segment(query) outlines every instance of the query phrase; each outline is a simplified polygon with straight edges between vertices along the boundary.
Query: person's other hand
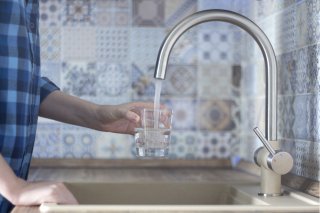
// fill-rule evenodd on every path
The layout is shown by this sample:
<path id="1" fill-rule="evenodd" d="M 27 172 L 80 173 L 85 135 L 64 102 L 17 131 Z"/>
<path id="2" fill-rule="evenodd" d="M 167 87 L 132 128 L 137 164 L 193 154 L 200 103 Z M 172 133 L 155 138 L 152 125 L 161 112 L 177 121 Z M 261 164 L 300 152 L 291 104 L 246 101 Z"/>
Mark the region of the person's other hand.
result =
<path id="1" fill-rule="evenodd" d="M 153 103 L 137 102 L 128 103 L 119 105 L 110 106 L 104 105 L 99 106 L 97 110 L 97 118 L 100 124 L 100 130 L 110 132 L 128 134 L 134 134 L 134 129 L 138 127 L 140 123 L 140 113 L 143 108 L 148 108 L 153 109 L 154 105 Z M 165 108 L 161 104 L 160 108 Z"/>
<path id="2" fill-rule="evenodd" d="M 70 204 L 78 204 L 78 202 L 71 192 L 69 191 L 63 183 L 51 182 L 29 182 L 19 179 L 18 183 L 14 190 L 11 202 L 15 205 L 39 205 L 43 203 L 49 203 Z"/>

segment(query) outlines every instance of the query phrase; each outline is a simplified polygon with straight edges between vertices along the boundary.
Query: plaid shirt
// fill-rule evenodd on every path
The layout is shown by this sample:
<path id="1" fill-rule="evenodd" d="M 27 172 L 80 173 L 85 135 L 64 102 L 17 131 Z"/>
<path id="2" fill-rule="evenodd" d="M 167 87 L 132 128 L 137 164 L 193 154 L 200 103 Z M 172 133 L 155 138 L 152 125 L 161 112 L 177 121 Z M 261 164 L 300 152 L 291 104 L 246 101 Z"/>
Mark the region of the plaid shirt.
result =
<path id="1" fill-rule="evenodd" d="M 40 61 L 39 38 L 38 28 L 39 10 L 39 4 L 38 0 L 0 0 L 0 152 L 11 167 L 17 176 L 26 179 L 27 177 L 34 144 L 39 106 L 42 100 L 53 91 L 60 89 L 47 79 L 40 77 Z M 8 212 L 12 205 L 0 196 L 0 212 Z"/>

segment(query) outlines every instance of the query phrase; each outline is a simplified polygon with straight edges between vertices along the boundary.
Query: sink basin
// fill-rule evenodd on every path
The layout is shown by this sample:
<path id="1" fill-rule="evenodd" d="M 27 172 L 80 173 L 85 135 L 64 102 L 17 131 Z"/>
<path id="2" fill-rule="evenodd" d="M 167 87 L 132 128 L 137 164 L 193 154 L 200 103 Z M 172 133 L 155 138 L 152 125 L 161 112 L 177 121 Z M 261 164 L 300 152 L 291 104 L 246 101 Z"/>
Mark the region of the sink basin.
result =
<path id="1" fill-rule="evenodd" d="M 292 209 L 292 212 L 319 212 L 319 202 L 311 197 L 307 197 L 289 192 L 286 196 L 269 198 L 260 197 L 256 195 L 259 190 L 259 184 L 237 184 L 201 183 L 188 182 L 170 183 L 163 182 L 157 183 L 152 182 L 148 183 L 66 183 L 66 185 L 72 192 L 81 205 L 60 205 L 49 203 L 42 204 L 40 207 L 40 212 L 102 212 L 115 211 L 119 212 L 136 211 L 164 211 L 168 212 L 177 211 L 214 211 L 218 212 L 227 211 L 231 211 L 244 212 L 261 210 L 266 211 L 286 210 L 287 211 Z"/>

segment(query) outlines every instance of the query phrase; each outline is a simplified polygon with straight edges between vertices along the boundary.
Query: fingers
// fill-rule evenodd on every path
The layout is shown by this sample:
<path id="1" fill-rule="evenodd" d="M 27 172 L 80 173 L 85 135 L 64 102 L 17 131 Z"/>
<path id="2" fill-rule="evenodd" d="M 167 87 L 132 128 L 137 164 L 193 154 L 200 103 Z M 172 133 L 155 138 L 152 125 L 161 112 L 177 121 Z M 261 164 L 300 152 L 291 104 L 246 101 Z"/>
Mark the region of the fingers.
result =
<path id="1" fill-rule="evenodd" d="M 127 119 L 132 122 L 137 123 L 140 121 L 140 116 L 134 112 L 132 111 L 127 111 L 126 116 Z"/>

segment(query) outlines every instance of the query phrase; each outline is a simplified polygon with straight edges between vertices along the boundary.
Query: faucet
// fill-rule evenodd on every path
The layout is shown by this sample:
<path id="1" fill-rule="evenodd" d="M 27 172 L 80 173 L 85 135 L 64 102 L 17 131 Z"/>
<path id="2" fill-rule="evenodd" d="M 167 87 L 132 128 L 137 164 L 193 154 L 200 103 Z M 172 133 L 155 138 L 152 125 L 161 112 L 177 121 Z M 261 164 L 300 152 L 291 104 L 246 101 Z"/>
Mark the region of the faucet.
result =
<path id="1" fill-rule="evenodd" d="M 278 196 L 283 195 L 281 188 L 281 175 L 288 173 L 292 168 L 293 164 L 293 160 L 290 154 L 279 150 L 279 144 L 277 140 L 277 119 L 276 115 L 277 107 L 277 66 L 276 57 L 272 46 L 269 40 L 262 30 L 253 22 L 249 19 L 237 13 L 225 10 L 212 9 L 214 10 L 206 10 L 197 12 L 187 17 L 177 24 L 166 37 L 161 45 L 158 55 L 155 69 L 154 78 L 164 80 L 166 75 L 166 70 L 170 53 L 174 45 L 181 35 L 189 29 L 197 24 L 214 21 L 220 21 L 233 24 L 241 28 L 251 35 L 257 43 L 262 52 L 265 64 L 266 80 L 266 106 L 265 139 L 259 129 L 255 128 L 254 131 L 265 146 L 258 148 L 255 152 L 255 162 L 261 169 L 261 182 L 259 195 L 264 196 Z"/>

